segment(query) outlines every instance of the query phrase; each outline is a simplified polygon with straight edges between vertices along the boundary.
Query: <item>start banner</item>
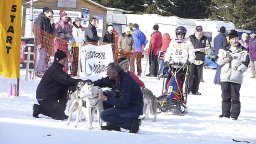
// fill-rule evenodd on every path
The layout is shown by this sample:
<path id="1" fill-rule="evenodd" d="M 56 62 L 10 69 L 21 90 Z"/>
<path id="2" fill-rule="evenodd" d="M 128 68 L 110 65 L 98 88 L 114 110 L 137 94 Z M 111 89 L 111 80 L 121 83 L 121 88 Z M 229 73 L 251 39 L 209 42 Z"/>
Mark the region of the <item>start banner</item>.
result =
<path id="1" fill-rule="evenodd" d="M 0 76 L 2 76 L 10 78 L 19 78 L 20 76 L 20 58 L 21 36 L 21 0 L 0 0 Z"/>

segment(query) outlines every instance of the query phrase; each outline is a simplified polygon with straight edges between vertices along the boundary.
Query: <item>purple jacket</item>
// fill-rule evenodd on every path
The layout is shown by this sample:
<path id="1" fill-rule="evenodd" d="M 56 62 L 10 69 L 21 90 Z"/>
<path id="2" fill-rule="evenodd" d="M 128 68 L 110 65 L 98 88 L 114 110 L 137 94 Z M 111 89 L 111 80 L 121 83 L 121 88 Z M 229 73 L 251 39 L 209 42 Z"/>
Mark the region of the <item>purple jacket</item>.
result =
<path id="1" fill-rule="evenodd" d="M 256 61 L 256 38 L 250 38 L 248 46 L 249 50 L 250 60 L 252 61 Z"/>

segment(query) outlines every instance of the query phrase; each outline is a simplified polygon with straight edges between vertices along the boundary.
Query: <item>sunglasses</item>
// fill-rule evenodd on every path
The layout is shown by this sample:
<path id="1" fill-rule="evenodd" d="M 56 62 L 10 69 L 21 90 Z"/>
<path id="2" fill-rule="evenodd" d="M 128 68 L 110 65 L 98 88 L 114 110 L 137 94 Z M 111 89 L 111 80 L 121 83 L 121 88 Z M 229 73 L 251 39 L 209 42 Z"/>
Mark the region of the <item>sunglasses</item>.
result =
<path id="1" fill-rule="evenodd" d="M 185 33 L 177 33 L 177 35 L 183 35 Z"/>
<path id="2" fill-rule="evenodd" d="M 202 29 L 196 29 L 197 32 L 202 32 Z"/>

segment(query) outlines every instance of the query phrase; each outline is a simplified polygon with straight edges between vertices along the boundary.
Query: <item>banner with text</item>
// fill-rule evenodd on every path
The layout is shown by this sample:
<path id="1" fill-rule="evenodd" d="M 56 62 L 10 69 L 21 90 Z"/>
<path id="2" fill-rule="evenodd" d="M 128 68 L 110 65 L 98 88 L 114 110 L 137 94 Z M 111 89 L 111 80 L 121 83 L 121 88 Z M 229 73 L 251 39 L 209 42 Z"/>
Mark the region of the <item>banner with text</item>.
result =
<path id="1" fill-rule="evenodd" d="M 20 57 L 21 37 L 21 0 L 10 0 L 12 1 L 4 0 L 0 0 L 0 75 L 5 77 L 12 78 L 19 78 L 20 76 Z"/>
<path id="2" fill-rule="evenodd" d="M 82 72 L 81 72 L 80 76 L 94 80 L 101 78 L 106 76 L 107 68 L 108 64 L 112 62 L 113 62 L 113 55 L 112 48 L 111 44 L 104 45 L 98 46 L 93 45 L 89 44 L 90 45 L 85 45 L 80 47 L 80 51 L 81 69 Z"/>

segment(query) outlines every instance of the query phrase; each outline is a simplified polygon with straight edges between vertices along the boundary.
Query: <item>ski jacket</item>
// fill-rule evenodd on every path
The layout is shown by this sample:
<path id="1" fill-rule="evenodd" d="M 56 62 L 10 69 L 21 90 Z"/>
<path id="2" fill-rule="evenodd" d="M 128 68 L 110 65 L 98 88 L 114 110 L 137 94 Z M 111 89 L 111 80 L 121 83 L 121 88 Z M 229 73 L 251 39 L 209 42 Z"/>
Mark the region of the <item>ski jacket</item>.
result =
<path id="1" fill-rule="evenodd" d="M 251 61 L 256 61 L 256 38 L 253 39 L 252 37 L 249 41 L 249 45 L 248 45 L 250 57 Z"/>
<path id="2" fill-rule="evenodd" d="M 220 49 L 219 51 L 217 63 L 222 66 L 221 70 L 220 81 L 223 82 L 230 82 L 235 83 L 242 84 L 243 77 L 243 73 L 247 70 L 249 63 L 250 62 L 248 52 L 244 49 L 241 48 L 243 47 L 232 47 L 228 49 L 227 48 L 223 49 Z M 224 60 L 225 58 L 229 58 L 230 62 L 225 62 Z"/>
<path id="3" fill-rule="evenodd" d="M 135 82 L 135 80 L 127 73 L 123 71 L 121 71 L 120 74 L 121 78 L 120 81 L 114 81 L 109 79 L 109 77 L 103 78 L 96 81 L 94 83 L 95 86 L 103 87 L 107 87 L 111 88 L 111 95 L 107 96 L 107 100 L 106 102 L 116 107 L 124 109 L 128 109 L 138 114 L 139 115 L 143 114 L 143 95 L 139 85 Z"/>
<path id="4" fill-rule="evenodd" d="M 196 36 L 195 35 L 191 35 L 190 34 L 189 39 L 191 42 L 194 48 L 195 52 L 195 60 L 197 60 L 204 61 L 205 59 L 205 58 L 206 53 L 204 52 L 202 52 L 198 49 L 205 48 L 208 46 L 209 46 L 208 40 L 207 37 L 203 36 L 202 37 L 201 39 L 196 38 Z"/>
<path id="5" fill-rule="evenodd" d="M 154 53 L 152 54 L 154 55 L 158 55 L 159 50 L 160 51 L 162 44 L 162 37 L 161 32 L 157 31 L 156 31 L 152 33 L 149 47 L 150 52 Z"/>
<path id="6" fill-rule="evenodd" d="M 134 50 L 134 42 L 131 34 L 127 35 L 124 33 L 119 37 L 118 44 L 118 48 L 121 49 L 126 50 L 124 51 L 129 52 L 133 50 Z"/>
<path id="7" fill-rule="evenodd" d="M 134 30 L 132 36 L 133 37 L 135 52 L 143 52 L 143 48 L 147 43 L 148 41 L 145 35 L 142 31 L 137 28 L 135 29 Z"/>
<path id="8" fill-rule="evenodd" d="M 225 34 L 223 33 L 219 33 L 214 39 L 214 53 L 217 57 L 219 49 L 225 48 L 227 44 L 227 40 Z"/>
<path id="9" fill-rule="evenodd" d="M 85 31 L 85 34 L 86 42 L 98 42 L 99 38 L 97 34 L 97 30 L 95 26 L 93 26 L 89 21 L 89 24 Z"/>
<path id="10" fill-rule="evenodd" d="M 62 65 L 56 61 L 53 62 L 53 63 L 48 69 L 43 76 L 37 88 L 36 93 L 36 98 L 39 100 L 57 100 L 62 99 L 67 97 L 67 93 L 69 85 L 70 86 L 76 86 L 79 81 L 82 81 L 79 79 L 74 79 L 70 77 L 67 73 L 63 71 L 63 65 Z"/>

